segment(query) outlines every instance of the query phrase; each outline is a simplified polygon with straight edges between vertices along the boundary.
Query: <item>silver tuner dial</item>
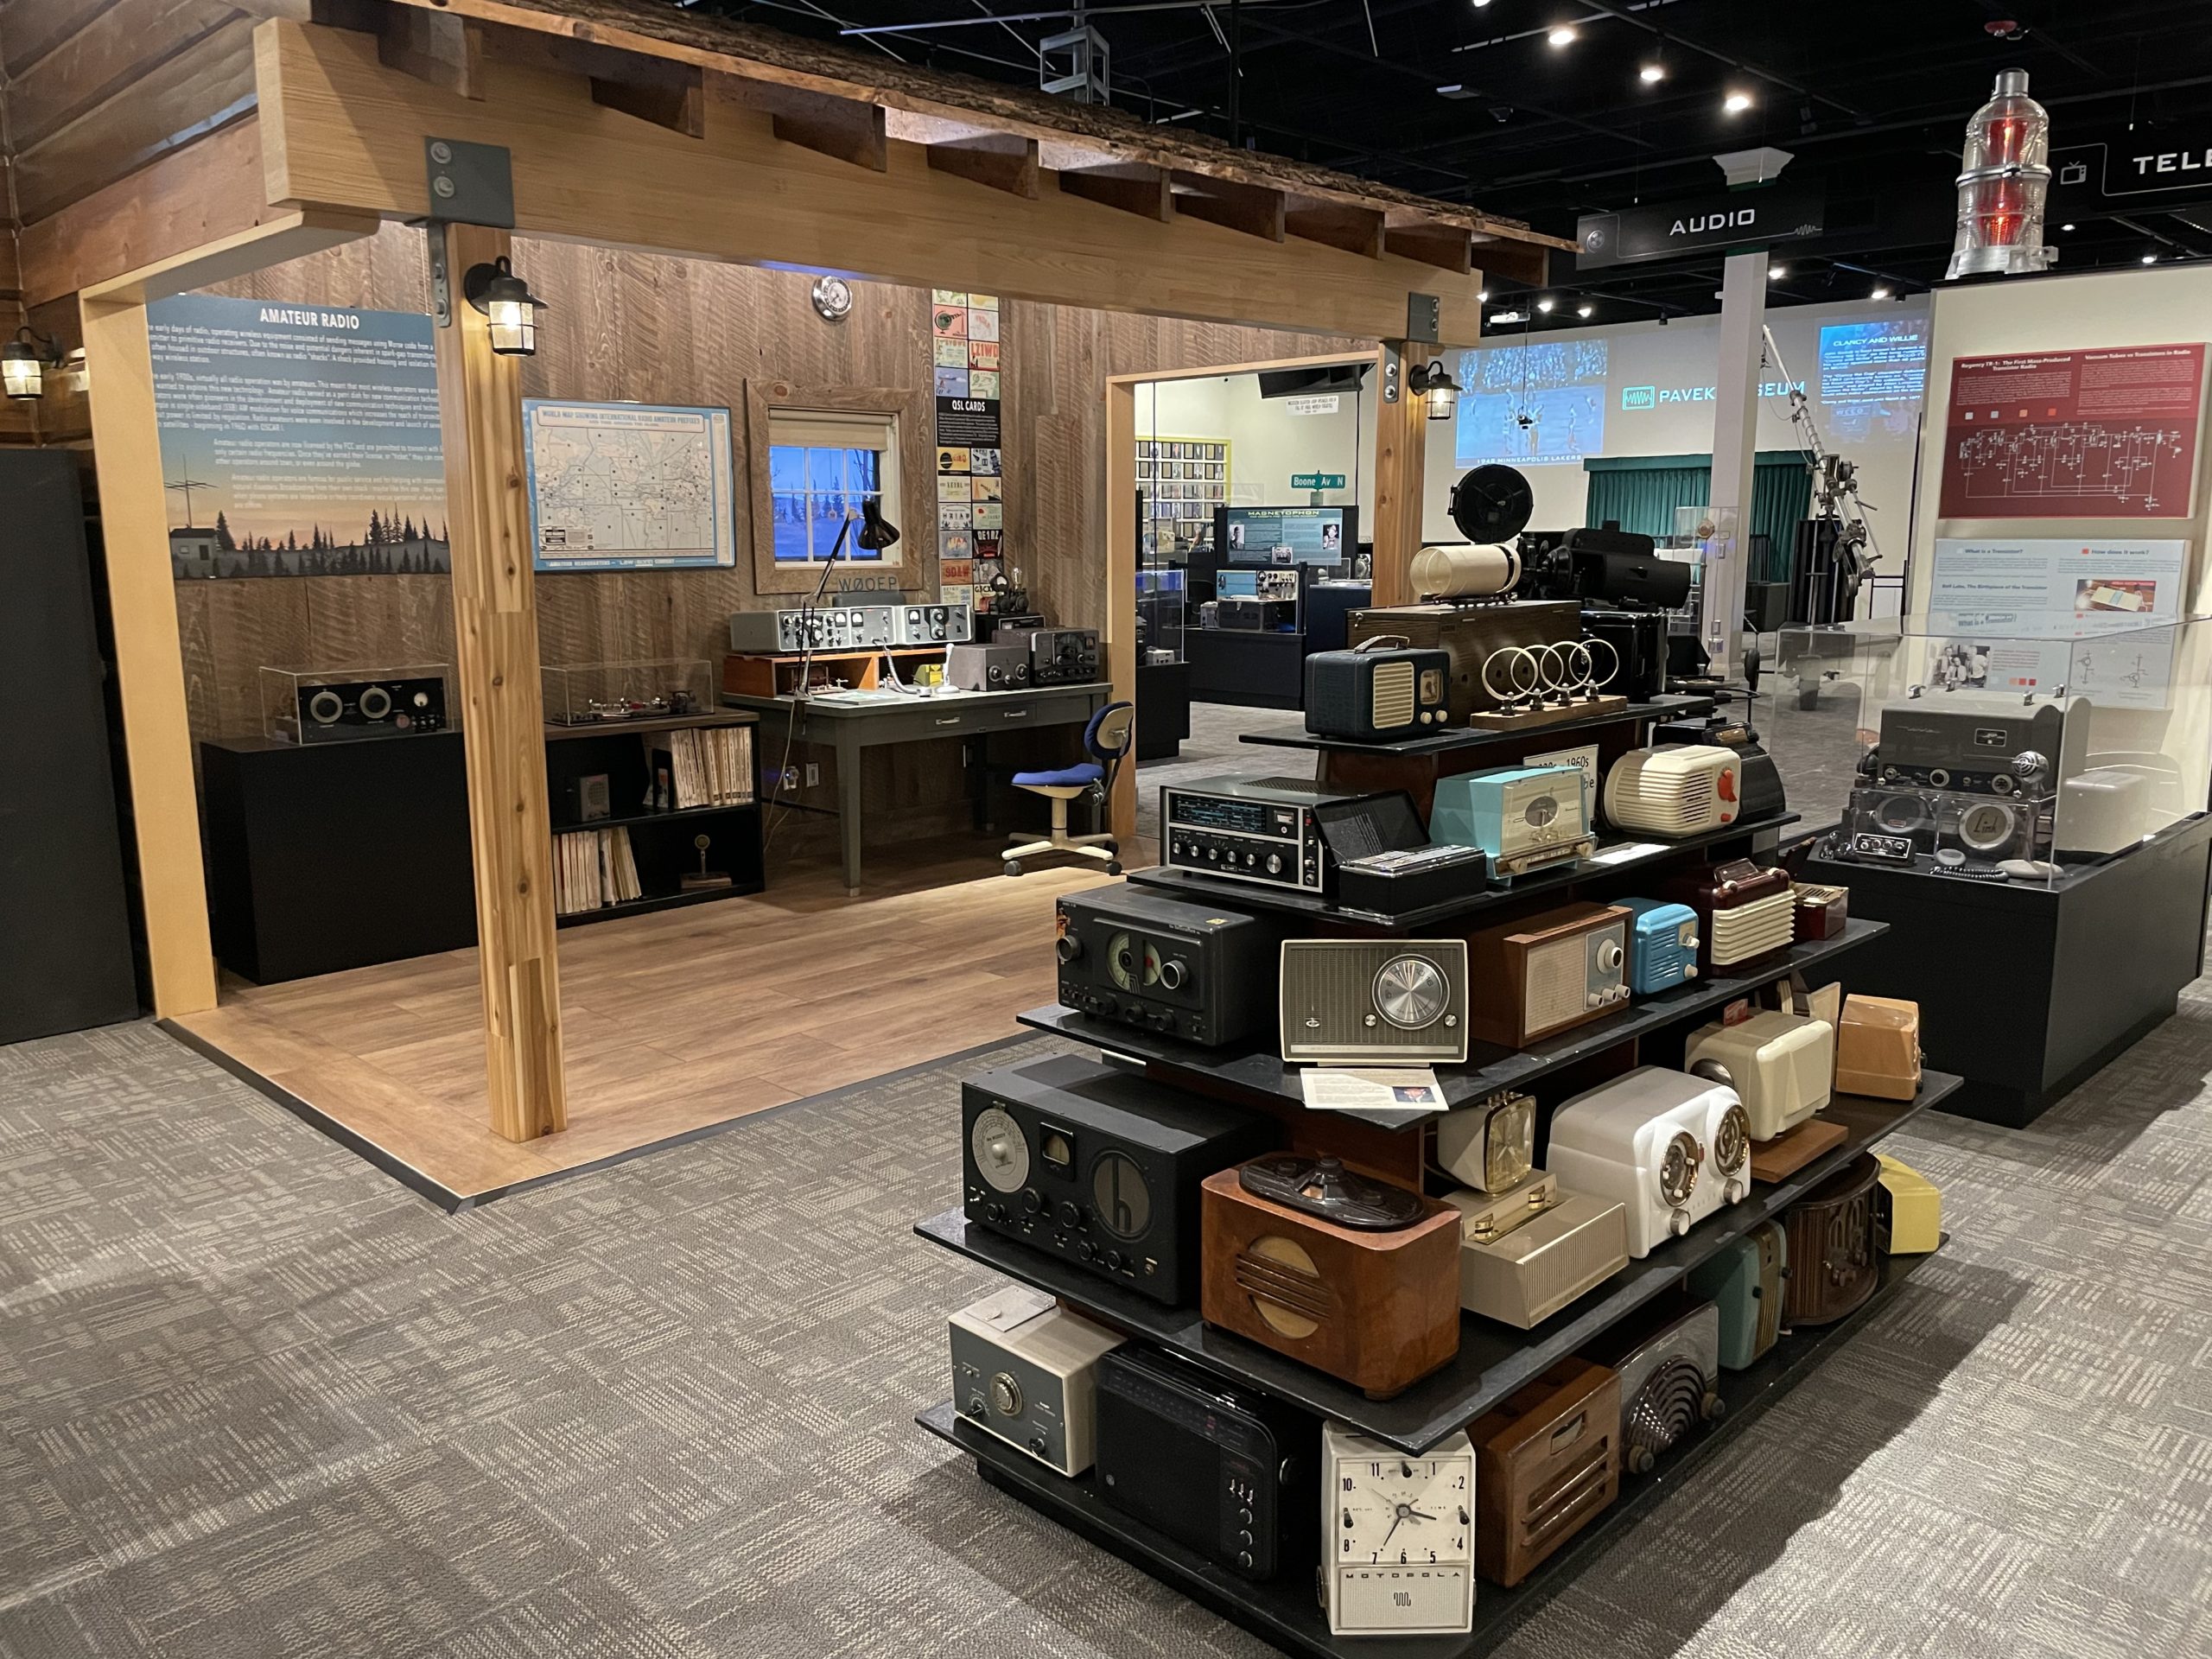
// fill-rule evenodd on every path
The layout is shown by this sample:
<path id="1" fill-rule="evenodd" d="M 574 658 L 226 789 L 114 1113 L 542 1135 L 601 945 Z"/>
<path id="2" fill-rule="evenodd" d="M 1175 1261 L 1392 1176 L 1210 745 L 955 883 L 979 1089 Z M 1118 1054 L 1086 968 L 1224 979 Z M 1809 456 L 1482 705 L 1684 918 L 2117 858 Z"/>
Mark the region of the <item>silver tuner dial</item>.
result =
<path id="1" fill-rule="evenodd" d="M 991 1408 L 1001 1414 L 1011 1417 L 1020 1415 L 1023 1407 L 1023 1398 L 1019 1384 L 1009 1373 L 1001 1372 L 993 1375 L 989 1386 Z"/>

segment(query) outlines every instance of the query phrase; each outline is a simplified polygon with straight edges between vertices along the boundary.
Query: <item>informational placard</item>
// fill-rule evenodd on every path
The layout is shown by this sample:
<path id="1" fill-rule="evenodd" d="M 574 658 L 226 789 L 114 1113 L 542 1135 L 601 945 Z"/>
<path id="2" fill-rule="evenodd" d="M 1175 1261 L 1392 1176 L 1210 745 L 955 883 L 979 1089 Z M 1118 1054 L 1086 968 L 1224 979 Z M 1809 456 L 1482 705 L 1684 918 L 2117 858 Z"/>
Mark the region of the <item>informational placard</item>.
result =
<path id="1" fill-rule="evenodd" d="M 158 299 L 148 307 L 149 336 L 173 573 L 178 579 L 426 574 L 450 569 L 431 319 L 415 314 L 186 295 Z"/>
<path id="2" fill-rule="evenodd" d="M 1959 359 L 1954 365 L 1942 477 L 1940 514 L 1951 518 L 2174 518 L 2190 514 L 2203 393 L 2204 345 L 2196 343 Z"/>
<path id="3" fill-rule="evenodd" d="M 1339 411 L 1341 397 L 1338 392 L 1292 397 L 1281 400 L 1286 414 L 1294 416 L 1333 415 Z"/>
<path id="4" fill-rule="evenodd" d="M 1821 234 L 1824 225 L 1824 193 L 1818 185 L 1782 182 L 1752 188 L 1719 189 L 1696 197 L 1604 213 L 1581 215 L 1577 223 L 1577 270 L 1593 270 L 1619 264 L 1664 260 L 1711 250 L 1766 247 Z"/>
<path id="5" fill-rule="evenodd" d="M 730 567 L 735 563 L 734 464 L 727 408 L 561 402 L 525 398 L 523 408 L 535 569 L 548 573 L 631 569 Z"/>
<path id="6" fill-rule="evenodd" d="M 1232 560 L 1272 559 L 1279 563 L 1334 563 L 1348 556 L 1346 523 L 1350 509 L 1338 506 L 1295 508 L 1229 507 L 1225 510 L 1226 556 Z"/>
<path id="7" fill-rule="evenodd" d="M 1936 541 L 1926 610 L 1943 632 L 1926 671 L 1930 682 L 1951 687 L 2039 694 L 2070 693 L 2126 706 L 2163 707 L 2171 671 L 2172 626 L 2181 613 L 2190 544 L 2182 540 L 1945 539 Z"/>

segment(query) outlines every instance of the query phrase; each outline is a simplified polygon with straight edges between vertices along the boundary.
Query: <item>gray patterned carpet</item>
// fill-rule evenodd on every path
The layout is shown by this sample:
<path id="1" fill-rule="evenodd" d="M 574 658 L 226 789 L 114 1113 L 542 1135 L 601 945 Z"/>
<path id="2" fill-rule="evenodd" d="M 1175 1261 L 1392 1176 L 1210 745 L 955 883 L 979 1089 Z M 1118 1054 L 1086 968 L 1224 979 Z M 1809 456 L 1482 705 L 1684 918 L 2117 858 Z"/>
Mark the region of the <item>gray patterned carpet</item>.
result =
<path id="1" fill-rule="evenodd" d="M 100 1656 L 626 1659 L 1260 1656 L 1255 1643 L 993 1492 L 909 1418 L 945 1388 L 942 1315 L 982 1288 L 985 1276 L 907 1231 L 955 1192 L 958 1065 L 883 1082 L 744 1122 L 729 1133 L 449 1218 L 148 1026 L 0 1050 L 0 1653 L 25 1659 Z M 1510 1655 L 2150 1659 L 2212 1652 L 2212 1003 L 2203 995 L 2029 1134 L 1934 1120 L 1902 1149 L 1946 1187 L 1954 1241 L 1870 1329 L 1662 1505 L 1648 1525 L 1514 1638 Z"/>

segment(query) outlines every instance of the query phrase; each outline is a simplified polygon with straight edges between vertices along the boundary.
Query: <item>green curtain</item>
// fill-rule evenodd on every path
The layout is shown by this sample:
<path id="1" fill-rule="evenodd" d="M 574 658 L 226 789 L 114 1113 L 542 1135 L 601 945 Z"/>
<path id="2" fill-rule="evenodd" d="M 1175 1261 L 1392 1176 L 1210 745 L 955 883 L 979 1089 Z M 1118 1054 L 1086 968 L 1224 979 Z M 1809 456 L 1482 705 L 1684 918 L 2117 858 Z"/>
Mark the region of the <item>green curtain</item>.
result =
<path id="1" fill-rule="evenodd" d="M 1711 455 L 1686 454 L 1585 460 L 1588 482 L 1585 523 L 1594 525 L 1617 520 L 1623 531 L 1662 537 L 1674 534 L 1675 507 L 1707 505 L 1711 493 Z M 1760 452 L 1756 455 L 1751 533 L 1768 536 L 1771 548 L 1766 565 L 1748 573 L 1754 581 L 1780 580 L 1786 575 L 1796 524 L 1809 509 L 1810 480 L 1802 456 L 1794 451 Z"/>

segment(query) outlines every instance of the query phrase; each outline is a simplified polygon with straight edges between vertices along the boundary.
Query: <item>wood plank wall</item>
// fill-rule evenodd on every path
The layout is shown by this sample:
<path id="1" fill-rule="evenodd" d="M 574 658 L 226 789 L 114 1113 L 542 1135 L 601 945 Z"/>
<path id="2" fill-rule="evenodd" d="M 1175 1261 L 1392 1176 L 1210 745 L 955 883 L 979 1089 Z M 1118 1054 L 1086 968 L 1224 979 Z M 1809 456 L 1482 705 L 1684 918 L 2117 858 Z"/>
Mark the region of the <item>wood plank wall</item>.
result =
<path id="1" fill-rule="evenodd" d="M 927 290 L 861 283 L 852 315 L 833 326 L 813 313 L 805 275 L 518 239 L 515 264 L 551 308 L 541 316 L 539 353 L 525 369 L 529 396 L 728 405 L 741 427 L 748 376 L 817 386 L 930 386 L 931 356 Z M 1009 302 L 1005 310 L 1007 543 L 1046 613 L 1071 625 L 1099 626 L 1105 614 L 1103 387 L 1109 375 L 1345 351 L 1342 340 Z M 185 581 L 177 589 L 194 738 L 258 734 L 257 670 L 263 664 L 450 662 L 453 622 L 447 580 L 438 575 Z M 790 602 L 753 592 L 749 518 L 739 515 L 734 569 L 551 576 L 537 583 L 541 650 L 549 665 L 690 655 L 720 664 L 728 612 Z M 429 307 L 422 233 L 394 224 L 373 238 L 259 273 L 216 290 L 256 300 L 425 310 Z M 912 746 L 870 758 L 870 839 L 936 834 L 959 823 L 964 784 L 944 755 Z M 927 588 L 935 591 L 934 525 L 901 523 L 922 550 Z M 834 761 L 823 753 L 821 786 L 798 798 L 818 805 L 834 802 Z M 742 441 L 735 457 L 739 492 L 750 488 Z M 929 467 L 930 433 L 906 464 Z M 827 834 L 828 819 L 804 819 L 798 834 Z"/>

